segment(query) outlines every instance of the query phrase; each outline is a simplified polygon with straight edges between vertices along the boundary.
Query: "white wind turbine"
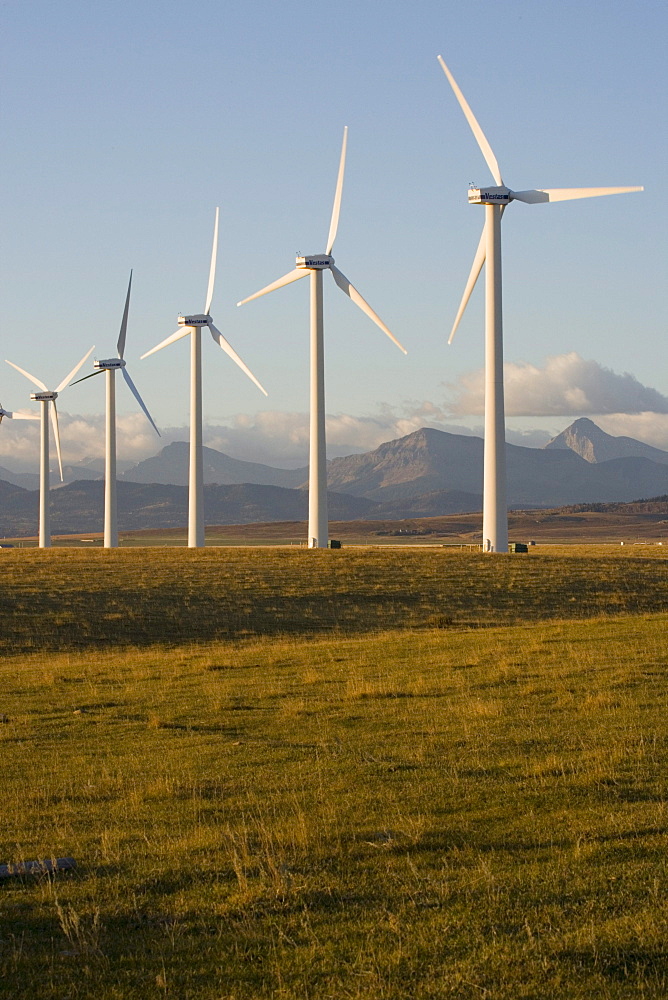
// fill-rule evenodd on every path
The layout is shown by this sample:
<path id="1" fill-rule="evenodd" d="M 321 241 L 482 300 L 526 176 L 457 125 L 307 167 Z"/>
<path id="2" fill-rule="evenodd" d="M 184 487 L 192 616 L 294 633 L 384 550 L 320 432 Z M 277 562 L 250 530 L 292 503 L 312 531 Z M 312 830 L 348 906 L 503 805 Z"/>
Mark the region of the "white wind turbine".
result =
<path id="1" fill-rule="evenodd" d="M 340 289 L 406 354 L 405 349 L 346 277 L 335 265 L 331 253 L 337 232 L 341 203 L 347 143 L 347 128 L 345 126 L 333 208 L 325 253 L 313 256 L 297 256 L 295 269 L 237 304 L 241 305 L 311 274 L 310 321 L 310 428 L 308 545 L 312 548 L 322 548 L 328 545 L 327 486 L 325 416 L 322 272 L 328 268 Z"/>
<path id="2" fill-rule="evenodd" d="M 496 158 L 482 130 L 446 64 L 439 54 L 438 60 L 453 90 L 496 183 L 496 187 L 481 188 L 470 187 L 468 194 L 469 203 L 485 205 L 485 225 L 449 339 L 451 343 L 482 268 L 486 262 L 484 470 L 483 505 L 483 549 L 493 552 L 507 552 L 508 548 L 505 455 L 505 425 L 503 371 L 501 253 L 500 222 L 506 206 L 515 200 L 531 204 L 561 201 L 638 191 L 643 187 L 618 187 L 512 190 L 504 185 Z"/>
<path id="3" fill-rule="evenodd" d="M 208 328 L 214 341 L 225 351 L 266 396 L 266 391 L 220 332 L 214 325 L 209 311 L 213 297 L 217 254 L 219 211 L 216 207 L 213 243 L 207 294 L 204 313 L 178 316 L 179 329 L 151 350 L 142 355 L 142 359 L 190 334 L 191 338 L 190 426 L 188 546 L 201 548 L 205 542 L 203 507 L 202 400 L 201 351 L 201 331 L 204 326 Z"/>
<path id="4" fill-rule="evenodd" d="M 112 359 L 96 360 L 94 364 L 95 371 L 74 383 L 78 383 L 106 371 L 106 430 L 105 453 L 105 502 L 104 525 L 104 548 L 118 547 L 117 507 L 117 489 L 116 472 L 117 466 L 115 372 L 120 369 L 124 379 L 156 433 L 161 435 L 132 380 L 126 367 L 124 356 L 132 279 L 131 270 L 123 315 L 117 345 L 118 356 Z"/>
<path id="5" fill-rule="evenodd" d="M 55 440 L 61 481 L 63 481 L 62 461 L 57 411 L 55 400 L 61 392 L 83 365 L 94 349 L 93 346 L 68 375 L 61 381 L 55 390 L 49 390 L 45 383 L 10 361 L 5 361 L 22 374 L 42 391 L 30 395 L 31 400 L 41 402 L 41 441 L 40 464 L 40 500 L 39 523 L 39 547 L 43 548 L 50 547 L 49 472 L 49 409 Z"/>

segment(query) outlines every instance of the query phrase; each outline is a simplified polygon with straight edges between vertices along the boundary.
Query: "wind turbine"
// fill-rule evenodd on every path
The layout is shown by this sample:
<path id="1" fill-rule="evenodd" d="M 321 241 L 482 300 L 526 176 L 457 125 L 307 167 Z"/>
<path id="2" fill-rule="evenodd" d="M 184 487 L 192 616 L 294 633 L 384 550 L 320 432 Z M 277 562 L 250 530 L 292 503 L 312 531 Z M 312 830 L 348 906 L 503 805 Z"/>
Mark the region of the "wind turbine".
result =
<path id="1" fill-rule="evenodd" d="M 308 544 L 310 548 L 326 548 L 328 544 L 327 486 L 325 416 L 324 364 L 323 337 L 324 333 L 323 314 L 322 275 L 324 270 L 329 270 L 339 288 L 406 354 L 407 352 L 344 274 L 336 267 L 331 253 L 337 232 L 341 203 L 347 144 L 347 125 L 344 131 L 333 209 L 325 253 L 313 256 L 297 256 L 295 269 L 237 304 L 239 306 L 302 278 L 310 273 L 310 428 Z"/>
<path id="2" fill-rule="evenodd" d="M 39 530 L 39 548 L 46 548 L 51 546 L 49 498 L 49 409 L 55 440 L 61 481 L 63 481 L 62 461 L 57 411 L 55 400 L 61 392 L 79 370 L 95 348 L 91 348 L 68 375 L 61 381 L 55 390 L 49 390 L 45 383 L 10 361 L 5 361 L 22 374 L 42 391 L 30 395 L 31 400 L 41 402 L 40 495 Z"/>
<path id="3" fill-rule="evenodd" d="M 143 401 L 127 370 L 124 355 L 132 280 L 131 270 L 123 315 L 117 345 L 118 356 L 112 359 L 96 360 L 94 364 L 95 371 L 74 383 L 78 383 L 106 371 L 106 431 L 105 454 L 105 503 L 104 526 L 104 548 L 118 547 L 117 507 L 117 489 L 116 472 L 117 464 L 115 375 L 117 370 L 121 370 L 124 380 L 159 437 L 160 433 Z"/>
<path id="4" fill-rule="evenodd" d="M 501 250 L 500 222 L 506 207 L 513 201 L 534 204 L 595 197 L 643 190 L 643 187 L 618 187 L 512 190 L 504 185 L 496 158 L 481 128 L 443 58 L 439 55 L 438 60 L 453 90 L 495 181 L 497 186 L 484 188 L 470 187 L 468 194 L 469 203 L 485 205 L 485 224 L 465 289 L 448 342 L 451 343 L 482 268 L 486 262 L 484 468 L 483 505 L 483 549 L 492 552 L 507 552 L 508 544 L 505 456 L 505 428 L 503 366 Z"/>
<path id="5" fill-rule="evenodd" d="M 189 489 L 188 547 L 203 547 L 205 542 L 203 507 L 202 400 L 201 351 L 201 329 L 207 326 L 213 339 L 235 362 L 266 396 L 267 392 L 220 332 L 214 325 L 209 311 L 213 297 L 217 254 L 219 211 L 216 207 L 213 243 L 207 295 L 203 314 L 178 315 L 179 329 L 151 350 L 142 355 L 142 359 L 190 334 L 191 340 L 190 424 Z"/>

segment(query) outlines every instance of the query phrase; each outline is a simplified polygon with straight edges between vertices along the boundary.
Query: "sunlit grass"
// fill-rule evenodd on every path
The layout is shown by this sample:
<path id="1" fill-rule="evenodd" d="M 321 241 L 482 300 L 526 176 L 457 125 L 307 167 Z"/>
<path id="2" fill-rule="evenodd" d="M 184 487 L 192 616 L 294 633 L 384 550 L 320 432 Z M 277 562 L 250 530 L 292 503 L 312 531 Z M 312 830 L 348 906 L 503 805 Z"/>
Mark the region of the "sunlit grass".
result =
<path id="1" fill-rule="evenodd" d="M 20 603 L 24 617 L 14 652 L 6 630 L 2 672 L 2 824 L 0 862 L 72 855 L 79 868 L 52 878 L 8 880 L 0 885 L 0 995 L 22 998 L 312 998 L 583 998 L 663 997 L 668 989 L 666 881 L 667 774 L 665 562 L 653 556 L 594 560 L 585 554 L 495 558 L 434 553 L 270 553 L 232 555 L 113 553 L 15 553 L 5 566 L 5 625 Z M 108 623 L 95 630 L 76 621 L 84 616 Z"/>

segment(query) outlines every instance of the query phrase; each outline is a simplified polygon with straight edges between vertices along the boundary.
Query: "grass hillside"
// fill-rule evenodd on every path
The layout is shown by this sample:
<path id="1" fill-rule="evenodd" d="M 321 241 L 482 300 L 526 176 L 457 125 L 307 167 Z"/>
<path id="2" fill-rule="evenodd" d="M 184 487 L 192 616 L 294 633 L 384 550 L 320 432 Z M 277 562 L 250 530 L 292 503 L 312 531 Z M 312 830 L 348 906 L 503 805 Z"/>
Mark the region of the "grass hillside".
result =
<path id="1" fill-rule="evenodd" d="M 666 822 L 668 565 L 659 548 L 608 551 L 558 550 L 502 558 L 449 550 L 241 550 L 2 551 L 3 601 L 0 607 L 3 789 L 0 864 L 40 858 L 75 857 L 77 870 L 49 876 L 0 879 L 0 995 L 23 1000 L 146 1000 L 253 1000 L 257 998 L 389 1000 L 487 997 L 496 1000 L 617 1000 L 664 997 L 668 991 Z"/>

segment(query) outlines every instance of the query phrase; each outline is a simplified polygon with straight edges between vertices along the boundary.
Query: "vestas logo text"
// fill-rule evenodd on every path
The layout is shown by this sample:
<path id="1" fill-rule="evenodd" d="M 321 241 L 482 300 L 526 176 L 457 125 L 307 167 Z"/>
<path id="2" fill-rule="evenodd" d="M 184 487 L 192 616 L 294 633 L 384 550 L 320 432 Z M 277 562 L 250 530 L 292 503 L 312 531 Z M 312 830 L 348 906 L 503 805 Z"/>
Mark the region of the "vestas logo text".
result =
<path id="1" fill-rule="evenodd" d="M 468 202 L 474 204 L 508 204 L 512 199 L 512 191 L 502 186 L 485 189 L 473 188 L 469 188 L 468 195 Z"/>

